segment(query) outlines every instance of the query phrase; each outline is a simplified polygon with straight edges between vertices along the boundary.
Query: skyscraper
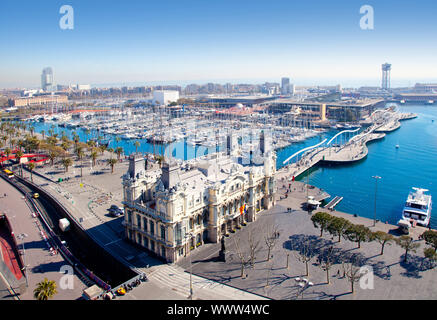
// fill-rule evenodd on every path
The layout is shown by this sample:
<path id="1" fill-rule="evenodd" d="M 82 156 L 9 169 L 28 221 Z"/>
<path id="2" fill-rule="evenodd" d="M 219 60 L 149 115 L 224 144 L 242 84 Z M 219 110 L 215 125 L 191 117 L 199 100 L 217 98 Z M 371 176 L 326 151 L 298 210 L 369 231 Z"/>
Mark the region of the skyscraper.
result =
<path id="1" fill-rule="evenodd" d="M 391 64 L 386 63 L 382 65 L 382 84 L 381 88 L 386 90 L 390 89 L 390 80 Z"/>
<path id="2" fill-rule="evenodd" d="M 41 87 L 43 91 L 48 91 L 46 92 L 55 91 L 55 86 L 53 72 L 52 68 L 48 67 L 43 69 L 41 77 Z"/>
<path id="3" fill-rule="evenodd" d="M 281 79 L 281 94 L 285 95 L 289 93 L 290 91 L 290 78 L 285 78 L 285 77 Z"/>

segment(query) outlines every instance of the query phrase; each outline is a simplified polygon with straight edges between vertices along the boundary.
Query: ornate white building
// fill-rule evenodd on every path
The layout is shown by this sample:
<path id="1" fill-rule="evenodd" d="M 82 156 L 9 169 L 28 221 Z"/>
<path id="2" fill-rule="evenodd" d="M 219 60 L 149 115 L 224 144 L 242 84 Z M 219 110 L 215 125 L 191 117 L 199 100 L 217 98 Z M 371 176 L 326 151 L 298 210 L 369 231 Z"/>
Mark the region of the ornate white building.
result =
<path id="1" fill-rule="evenodd" d="M 199 246 L 206 242 L 219 242 L 223 236 L 231 232 L 235 232 L 247 223 L 256 220 L 258 213 L 274 205 L 276 161 L 276 154 L 268 148 L 262 132 L 261 136 L 259 152 L 250 153 L 250 159 L 241 156 L 241 150 L 236 148 L 235 138 L 228 136 L 226 152 L 214 153 L 195 160 L 178 162 L 174 159 L 166 159 L 161 169 L 156 165 L 146 165 L 145 159 L 138 155 L 130 155 L 129 170 L 123 177 L 125 217 L 123 222 L 127 238 L 169 262 L 174 262 Z"/>

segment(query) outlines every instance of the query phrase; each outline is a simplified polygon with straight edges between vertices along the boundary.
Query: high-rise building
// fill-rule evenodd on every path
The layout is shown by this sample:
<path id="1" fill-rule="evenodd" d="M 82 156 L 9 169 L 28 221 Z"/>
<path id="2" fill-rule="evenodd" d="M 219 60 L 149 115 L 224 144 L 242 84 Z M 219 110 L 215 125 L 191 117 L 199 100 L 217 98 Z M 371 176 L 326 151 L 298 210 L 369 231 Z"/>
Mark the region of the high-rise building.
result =
<path id="1" fill-rule="evenodd" d="M 285 77 L 281 79 L 281 94 L 288 94 L 290 91 L 290 78 L 285 78 Z"/>
<path id="2" fill-rule="evenodd" d="M 42 90 L 48 92 L 57 90 L 55 88 L 55 86 L 53 72 L 52 68 L 48 67 L 43 69 L 41 77 L 41 86 Z"/>
<path id="3" fill-rule="evenodd" d="M 390 80 L 391 64 L 386 63 L 382 65 L 382 84 L 381 88 L 386 90 L 390 89 Z"/>

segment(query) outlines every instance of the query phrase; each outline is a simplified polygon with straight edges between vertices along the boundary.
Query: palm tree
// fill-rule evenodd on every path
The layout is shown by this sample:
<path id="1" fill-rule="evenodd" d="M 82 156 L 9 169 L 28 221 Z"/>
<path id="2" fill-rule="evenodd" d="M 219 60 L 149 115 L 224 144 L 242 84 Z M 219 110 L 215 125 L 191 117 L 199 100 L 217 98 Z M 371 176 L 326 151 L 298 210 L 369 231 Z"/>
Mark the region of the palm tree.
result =
<path id="1" fill-rule="evenodd" d="M 136 153 L 138 153 L 138 147 L 140 147 L 141 143 L 139 141 L 135 141 Z"/>
<path id="2" fill-rule="evenodd" d="M 57 155 L 58 154 L 53 151 L 52 150 L 49 154 L 49 159 L 51 160 L 51 164 L 53 167 L 54 161 L 56 159 Z"/>
<path id="3" fill-rule="evenodd" d="M 106 146 L 107 145 L 100 145 L 99 148 L 102 155 L 103 155 L 104 151 L 107 149 Z"/>
<path id="4" fill-rule="evenodd" d="M 11 153 L 12 152 L 10 148 L 6 147 L 4 151 L 4 153 L 5 153 L 7 158 L 9 158 L 9 157 Z"/>
<path id="5" fill-rule="evenodd" d="M 110 154 L 111 155 L 111 159 L 112 159 L 112 155 L 114 154 L 111 154 L 115 151 L 114 150 L 113 148 L 108 148 L 107 150 Z"/>
<path id="6" fill-rule="evenodd" d="M 65 169 L 65 172 L 68 172 L 68 167 L 72 165 L 72 161 L 71 158 L 64 158 L 63 160 L 62 158 L 62 163 Z"/>
<path id="7" fill-rule="evenodd" d="M 45 139 L 45 130 L 42 130 L 41 132 L 43 140 Z"/>
<path id="8" fill-rule="evenodd" d="M 65 142 L 62 142 L 61 146 L 63 150 L 67 152 L 70 146 L 68 142 L 64 141 Z"/>
<path id="9" fill-rule="evenodd" d="M 116 159 L 112 158 L 108 160 L 108 163 L 111 167 L 111 173 L 115 172 L 114 171 L 114 168 L 115 164 L 119 161 Z"/>
<path id="10" fill-rule="evenodd" d="M 81 159 L 83 155 L 83 148 L 81 146 L 77 146 L 75 152 L 79 160 L 81 160 Z"/>
<path id="11" fill-rule="evenodd" d="M 92 159 L 93 167 L 95 166 L 96 160 L 98 156 L 98 153 L 96 151 L 92 151 L 90 155 L 91 159 Z"/>
<path id="12" fill-rule="evenodd" d="M 44 278 L 44 280 L 38 283 L 36 288 L 34 290 L 34 298 L 38 300 L 47 300 L 53 297 L 57 292 L 56 288 L 57 288 L 56 282 L 52 280 L 48 280 L 47 278 Z"/>
<path id="13" fill-rule="evenodd" d="M 21 176 L 23 176 L 22 169 L 21 159 L 23 156 L 23 152 L 21 150 L 17 150 L 16 154 L 15 152 L 15 157 L 20 165 L 20 168 Z"/>
<path id="14" fill-rule="evenodd" d="M 118 161 L 120 160 L 120 156 L 123 152 L 123 148 L 121 147 L 117 147 L 115 151 L 116 152 Z"/>
<path id="15" fill-rule="evenodd" d="M 33 162 L 29 162 L 27 165 L 31 175 L 31 180 L 33 183 L 33 177 L 32 173 L 35 168 L 35 163 Z"/>
<path id="16" fill-rule="evenodd" d="M 117 136 L 115 139 L 115 140 L 117 144 L 117 148 L 118 146 L 118 144 L 121 140 L 121 138 Z"/>

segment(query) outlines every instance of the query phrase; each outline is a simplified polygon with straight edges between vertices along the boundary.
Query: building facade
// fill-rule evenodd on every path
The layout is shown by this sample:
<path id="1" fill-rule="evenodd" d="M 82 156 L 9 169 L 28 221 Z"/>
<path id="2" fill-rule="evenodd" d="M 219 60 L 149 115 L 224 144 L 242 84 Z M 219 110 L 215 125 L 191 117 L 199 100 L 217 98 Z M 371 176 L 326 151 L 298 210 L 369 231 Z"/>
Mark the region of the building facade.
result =
<path id="1" fill-rule="evenodd" d="M 178 91 L 170 90 L 159 90 L 153 92 L 153 103 L 157 102 L 161 105 L 165 105 L 170 103 L 173 102 L 177 102 L 179 99 L 179 93 Z"/>
<path id="2" fill-rule="evenodd" d="M 55 85 L 53 72 L 52 68 L 48 67 L 43 69 L 41 77 L 41 89 L 46 92 L 51 92 L 56 91 L 56 87 Z"/>
<path id="3" fill-rule="evenodd" d="M 180 162 L 173 159 L 167 160 L 161 168 L 146 164 L 142 156 L 131 155 L 129 169 L 123 178 L 125 216 L 124 225 L 127 238 L 168 262 L 174 262 L 206 242 L 216 243 L 231 232 L 235 232 L 248 222 L 255 221 L 259 213 L 275 204 L 274 196 L 276 189 L 275 175 L 276 169 L 276 154 L 269 150 L 263 135 L 261 135 L 259 153 L 246 166 L 238 155 L 235 138 L 231 137 L 227 139 L 227 151 L 223 153 L 214 153 L 195 160 Z"/>
<path id="4" fill-rule="evenodd" d="M 13 105 L 16 107 L 24 107 L 38 105 L 60 104 L 66 104 L 68 103 L 68 99 L 67 95 L 37 95 L 39 96 L 25 97 L 17 98 L 13 100 Z"/>

